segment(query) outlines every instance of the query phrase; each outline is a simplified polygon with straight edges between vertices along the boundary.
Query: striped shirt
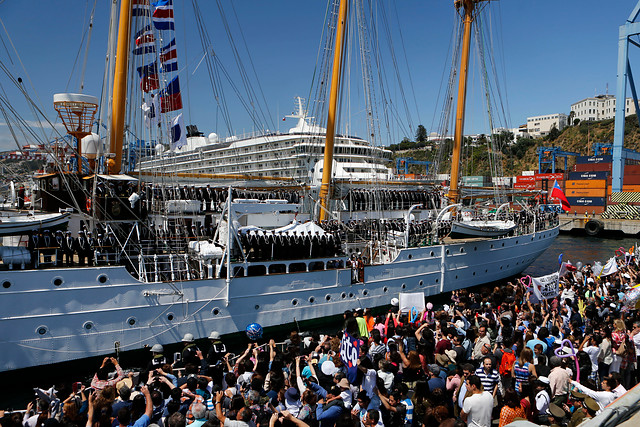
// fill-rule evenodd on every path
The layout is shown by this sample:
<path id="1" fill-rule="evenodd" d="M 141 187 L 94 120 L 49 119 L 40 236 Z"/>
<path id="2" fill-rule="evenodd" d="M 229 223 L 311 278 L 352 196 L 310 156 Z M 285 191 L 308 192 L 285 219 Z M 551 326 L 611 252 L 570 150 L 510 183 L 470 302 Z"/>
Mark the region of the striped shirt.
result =
<path id="1" fill-rule="evenodd" d="M 514 364 L 515 384 L 515 388 L 518 393 L 521 393 L 522 390 L 520 385 L 524 382 L 528 382 L 531 374 L 529 370 L 529 363 L 525 362 L 521 367 L 519 360 L 517 360 Z"/>
<path id="2" fill-rule="evenodd" d="M 487 374 L 484 369 L 481 367 L 475 371 L 475 375 L 479 377 L 482 383 L 484 391 L 488 391 L 489 393 L 493 393 L 495 387 L 500 380 L 500 376 L 497 370 L 493 369 Z"/>

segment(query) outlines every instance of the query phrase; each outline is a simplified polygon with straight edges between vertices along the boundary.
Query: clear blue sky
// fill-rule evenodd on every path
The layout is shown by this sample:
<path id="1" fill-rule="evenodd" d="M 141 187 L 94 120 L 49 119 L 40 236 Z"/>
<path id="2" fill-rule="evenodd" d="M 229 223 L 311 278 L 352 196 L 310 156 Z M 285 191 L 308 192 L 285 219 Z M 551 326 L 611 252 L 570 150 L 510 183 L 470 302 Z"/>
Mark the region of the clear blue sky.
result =
<path id="1" fill-rule="evenodd" d="M 502 56 L 509 118 L 513 127 L 526 122 L 527 116 L 570 111 L 570 103 L 604 92 L 608 82 L 610 93 L 615 93 L 618 26 L 624 22 L 635 5 L 636 0 L 621 0 L 610 2 L 591 0 L 559 2 L 550 0 L 500 0 L 489 5 L 494 8 L 492 25 L 498 28 L 495 51 Z M 33 2 L 6 0 L 0 2 L 1 36 L 0 61 L 11 73 L 22 78 L 27 91 L 51 119 L 55 120 L 52 99 L 54 92 L 78 92 L 79 76 L 84 54 L 81 42 L 93 2 L 74 0 L 52 0 Z M 294 125 L 292 121 L 282 122 L 279 118 L 291 112 L 294 95 L 307 97 L 313 75 L 326 6 L 325 1 L 265 0 L 233 0 L 242 33 L 232 21 L 234 38 L 239 45 L 245 39 L 274 123 L 283 131 Z M 450 0 L 383 0 L 396 9 L 390 18 L 393 23 L 400 23 L 413 86 L 409 86 L 404 59 L 400 56 L 404 87 L 415 94 L 417 109 L 412 95 L 408 96 L 414 126 L 421 123 L 431 132 L 436 98 L 440 89 L 443 70 L 446 64 L 454 17 Z M 176 37 L 179 49 L 178 58 L 181 67 L 190 66 L 180 74 L 186 122 L 196 124 L 202 132 L 227 133 L 220 124 L 216 127 L 215 106 L 204 65 L 193 72 L 203 53 L 194 28 L 191 2 L 174 0 L 176 4 Z M 99 0 L 87 62 L 84 93 L 101 96 L 108 33 L 109 1 Z M 231 72 L 235 69 L 214 0 L 199 2 L 215 48 Z M 1 90 L 25 120 L 33 120 L 33 115 L 3 72 L 0 76 Z M 252 130 L 252 123 L 231 92 L 226 89 L 236 133 Z M 487 132 L 483 121 L 472 109 L 467 119 L 467 133 Z M 3 120 L 0 116 L 0 150 L 13 149 L 15 145 Z M 640 76 L 640 59 L 636 53 L 632 59 L 632 67 L 637 64 L 636 76 Z M 354 123 L 355 132 L 364 136 L 362 124 Z M 474 91 L 479 89 L 476 74 L 470 82 Z M 229 18 L 233 14 L 229 2 L 224 2 Z M 394 33 L 395 47 L 401 48 L 398 34 Z"/>

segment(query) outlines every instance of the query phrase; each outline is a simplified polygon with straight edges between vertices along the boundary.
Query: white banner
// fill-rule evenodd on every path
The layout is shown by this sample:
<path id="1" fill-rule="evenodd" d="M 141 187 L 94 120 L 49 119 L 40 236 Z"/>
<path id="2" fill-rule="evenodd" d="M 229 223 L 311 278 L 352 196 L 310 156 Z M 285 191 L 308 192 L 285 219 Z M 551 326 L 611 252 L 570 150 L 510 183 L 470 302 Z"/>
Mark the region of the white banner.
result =
<path id="1" fill-rule="evenodd" d="M 602 276 L 606 276 L 617 272 L 618 270 L 616 259 L 617 258 L 613 257 L 608 260 L 608 261 L 598 276 L 598 277 Z"/>
<path id="2" fill-rule="evenodd" d="M 554 273 L 547 275 L 536 278 L 532 278 L 533 295 L 540 301 L 547 299 L 552 299 L 559 295 L 559 273 Z"/>
<path id="3" fill-rule="evenodd" d="M 410 313 L 414 306 L 418 313 L 425 309 L 424 292 L 418 292 L 416 293 L 399 293 L 399 313 Z"/>

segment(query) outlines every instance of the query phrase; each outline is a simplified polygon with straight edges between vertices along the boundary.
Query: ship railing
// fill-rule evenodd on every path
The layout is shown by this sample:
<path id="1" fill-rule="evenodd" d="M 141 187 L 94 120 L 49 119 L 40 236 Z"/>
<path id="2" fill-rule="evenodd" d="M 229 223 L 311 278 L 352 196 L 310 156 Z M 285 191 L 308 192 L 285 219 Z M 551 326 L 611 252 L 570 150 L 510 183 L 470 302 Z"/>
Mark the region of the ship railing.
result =
<path id="1" fill-rule="evenodd" d="M 204 264 L 195 262 L 186 254 L 182 253 L 167 253 L 169 254 L 135 255 L 130 255 L 130 272 L 140 280 L 144 282 L 171 282 L 183 280 L 194 280 L 207 278 L 206 270 Z"/>

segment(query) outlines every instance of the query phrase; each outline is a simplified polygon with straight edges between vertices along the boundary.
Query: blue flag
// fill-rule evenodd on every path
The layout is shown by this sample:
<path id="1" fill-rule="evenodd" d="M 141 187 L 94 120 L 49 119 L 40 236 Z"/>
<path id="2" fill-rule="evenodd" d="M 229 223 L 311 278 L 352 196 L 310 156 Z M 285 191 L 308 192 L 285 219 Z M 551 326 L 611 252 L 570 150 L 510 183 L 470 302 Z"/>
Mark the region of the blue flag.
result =
<path id="1" fill-rule="evenodd" d="M 360 340 L 353 337 L 345 331 L 341 342 L 340 353 L 340 357 L 342 361 L 347 368 L 347 378 L 350 383 L 354 383 L 356 381 L 358 356 L 359 354 Z"/>

